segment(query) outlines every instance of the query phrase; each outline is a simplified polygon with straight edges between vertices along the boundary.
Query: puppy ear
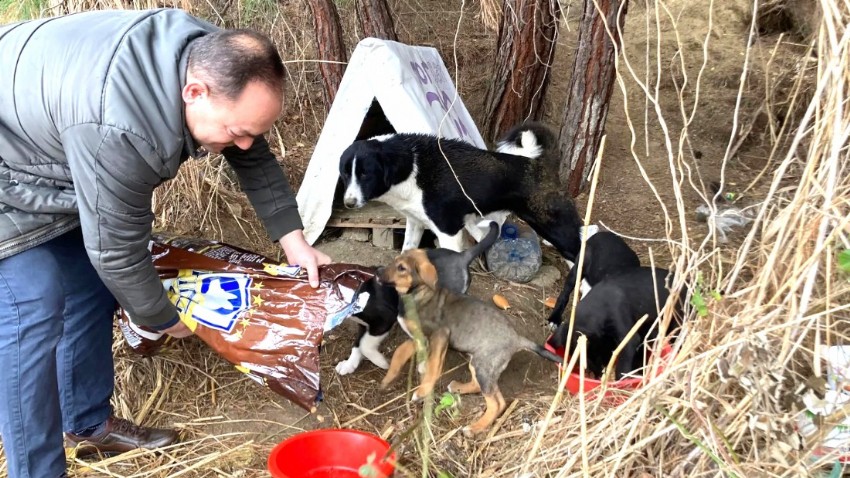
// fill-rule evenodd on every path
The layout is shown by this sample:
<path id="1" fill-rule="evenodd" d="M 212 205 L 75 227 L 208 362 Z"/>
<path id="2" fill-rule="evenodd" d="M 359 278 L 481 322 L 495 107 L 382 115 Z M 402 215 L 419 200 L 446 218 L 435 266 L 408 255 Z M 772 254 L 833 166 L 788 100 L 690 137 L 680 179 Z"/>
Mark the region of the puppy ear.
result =
<path id="1" fill-rule="evenodd" d="M 430 261 L 424 260 L 418 260 L 416 263 L 416 269 L 419 276 L 423 283 L 424 283 L 434 290 L 437 286 L 437 272 L 435 266 Z"/>
<path id="2" fill-rule="evenodd" d="M 395 169 L 395 165 L 392 158 L 388 155 L 382 152 L 378 152 L 377 154 L 380 160 L 378 163 L 382 168 L 384 184 L 391 185 L 393 178 Z"/>

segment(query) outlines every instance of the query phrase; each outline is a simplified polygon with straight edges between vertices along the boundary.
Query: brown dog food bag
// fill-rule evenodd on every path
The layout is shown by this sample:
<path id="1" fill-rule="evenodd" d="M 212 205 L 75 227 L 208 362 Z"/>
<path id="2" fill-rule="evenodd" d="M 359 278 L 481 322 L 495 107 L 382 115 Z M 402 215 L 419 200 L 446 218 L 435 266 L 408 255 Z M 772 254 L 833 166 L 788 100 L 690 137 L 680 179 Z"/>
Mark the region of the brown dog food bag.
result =
<path id="1" fill-rule="evenodd" d="M 321 398 L 319 372 L 319 349 L 324 331 L 334 327 L 346 317 L 359 311 L 363 304 L 356 293 L 360 285 L 374 275 L 374 269 L 350 264 L 333 264 L 320 267 L 320 286 L 314 289 L 309 284 L 306 271 L 296 266 L 282 265 L 266 257 L 224 243 L 176 236 L 155 235 L 150 245 L 153 261 L 171 300 L 177 307 L 181 320 L 202 340 L 220 355 L 256 381 L 310 411 Z M 119 311 L 119 327 L 127 343 L 134 351 L 146 355 L 153 355 L 170 337 L 133 323 L 124 310 Z"/>

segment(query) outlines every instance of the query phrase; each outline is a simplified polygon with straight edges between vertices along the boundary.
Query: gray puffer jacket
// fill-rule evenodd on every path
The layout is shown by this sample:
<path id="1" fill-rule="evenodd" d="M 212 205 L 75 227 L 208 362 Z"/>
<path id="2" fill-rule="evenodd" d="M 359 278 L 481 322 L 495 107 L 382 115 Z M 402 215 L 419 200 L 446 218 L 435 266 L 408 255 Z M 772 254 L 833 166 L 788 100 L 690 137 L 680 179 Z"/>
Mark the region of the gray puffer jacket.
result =
<path id="1" fill-rule="evenodd" d="M 217 28 L 178 10 L 164 9 L 148 11 L 98 11 L 0 26 L 0 259 L 11 256 L 81 226 L 87 252 L 100 277 L 136 323 L 143 325 L 165 324 L 177 315 L 152 264 L 148 248 L 152 225 L 152 190 L 161 183 L 175 176 L 181 163 L 197 153 L 195 145 L 185 126 L 181 93 L 186 78 L 187 46 L 191 40 Z M 223 152 L 273 240 L 302 227 L 293 193 L 265 138 L 259 137 L 247 152 L 231 147 Z"/>

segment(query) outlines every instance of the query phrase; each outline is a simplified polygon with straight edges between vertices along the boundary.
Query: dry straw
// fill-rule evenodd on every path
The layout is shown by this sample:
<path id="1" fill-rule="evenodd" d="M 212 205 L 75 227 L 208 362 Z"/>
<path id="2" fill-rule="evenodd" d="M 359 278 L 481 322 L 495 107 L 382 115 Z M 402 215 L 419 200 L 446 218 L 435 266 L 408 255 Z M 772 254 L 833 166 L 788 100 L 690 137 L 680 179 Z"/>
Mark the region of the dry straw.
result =
<path id="1" fill-rule="evenodd" d="M 478 15 L 482 24 L 489 30 L 494 31 L 498 31 L 502 16 L 502 2 L 499 0 L 479 0 L 479 6 L 480 10 Z"/>
<path id="2" fill-rule="evenodd" d="M 817 66 L 812 85 L 796 81 L 793 98 L 811 97 L 793 127 L 785 128 L 774 140 L 785 147 L 773 149 L 766 175 L 770 178 L 753 227 L 739 250 L 723 250 L 711 234 L 704 242 L 688 241 L 680 189 L 685 180 L 694 187 L 684 155 L 687 132 L 668 132 L 655 89 L 642 81 L 629 62 L 628 52 L 619 57 L 620 84 L 627 98 L 626 85 L 635 84 L 644 92 L 652 113 L 665 131 L 667 156 L 672 182 L 654 186 L 673 190 L 679 206 L 667 219 L 681 236 L 670 234 L 676 271 L 708 301 L 706 317 L 693 313 L 675 345 L 676 357 L 656 381 L 638 391 L 616 410 L 591 404 L 579 414 L 575 399 L 555 403 L 562 419 L 552 426 L 547 415 L 537 436 L 523 446 L 505 447 L 490 455 L 489 475 L 516 476 L 527 469 L 532 476 L 812 476 L 819 467 L 830 467 L 834 458 L 816 458 L 810 452 L 815 439 L 803 443 L 794 430 L 802 393 L 817 384 L 814 375 L 823 373 L 815 352 L 826 345 L 847 344 L 850 284 L 836 269 L 836 250 L 847 248 L 850 217 L 850 162 L 848 158 L 850 111 L 847 95 L 850 76 L 850 13 L 845 6 L 821 1 L 823 13 L 818 33 L 812 44 Z M 658 1 L 649 11 L 676 24 L 670 12 Z M 682 100 L 681 118 L 686 126 L 693 119 Z M 732 162 L 733 135 L 723 164 Z M 747 55 L 741 79 L 742 89 L 748 73 Z M 723 292 L 723 299 L 711 299 L 710 291 Z M 532 403 L 527 411 L 532 415 L 541 403 Z M 637 163 L 646 159 L 632 151 Z M 532 446 L 535 440 L 542 440 L 543 446 Z M 803 66 L 797 73 L 808 74 Z"/>

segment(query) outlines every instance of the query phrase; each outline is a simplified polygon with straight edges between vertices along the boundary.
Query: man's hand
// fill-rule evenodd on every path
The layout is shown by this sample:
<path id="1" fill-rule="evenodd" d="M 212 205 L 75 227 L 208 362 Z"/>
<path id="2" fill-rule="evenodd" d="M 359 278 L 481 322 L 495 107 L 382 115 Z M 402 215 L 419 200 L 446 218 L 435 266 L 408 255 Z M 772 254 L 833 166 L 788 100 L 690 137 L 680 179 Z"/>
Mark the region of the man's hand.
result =
<path id="1" fill-rule="evenodd" d="M 181 321 L 176 324 L 166 329 L 161 331 L 175 338 L 184 338 L 189 336 L 194 333 Z"/>
<path id="2" fill-rule="evenodd" d="M 318 266 L 331 263 L 331 258 L 327 255 L 310 246 L 305 240 L 301 229 L 297 229 L 282 237 L 279 241 L 283 249 L 289 265 L 297 265 L 307 270 L 309 283 L 313 288 L 318 287 L 319 281 Z"/>

